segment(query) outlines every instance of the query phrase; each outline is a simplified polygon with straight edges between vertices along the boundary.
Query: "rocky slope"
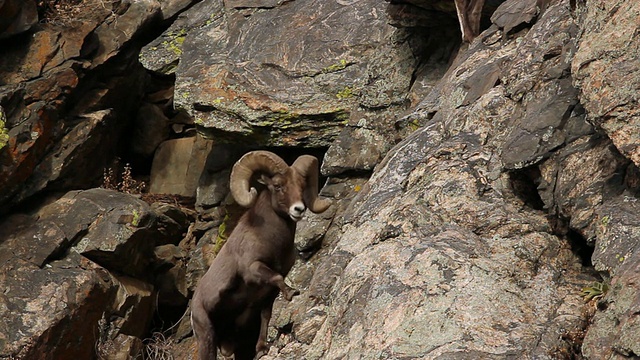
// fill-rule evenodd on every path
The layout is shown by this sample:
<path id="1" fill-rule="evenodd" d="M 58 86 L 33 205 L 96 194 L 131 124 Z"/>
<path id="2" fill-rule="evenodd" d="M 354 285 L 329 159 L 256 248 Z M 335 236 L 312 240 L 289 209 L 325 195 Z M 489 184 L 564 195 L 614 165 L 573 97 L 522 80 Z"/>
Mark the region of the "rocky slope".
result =
<path id="1" fill-rule="evenodd" d="M 637 199 L 640 182 L 636 130 L 639 84 L 640 5 L 617 1 L 522 0 L 486 1 L 481 34 L 469 44 L 461 44 L 454 3 L 448 0 L 397 1 L 367 0 L 346 1 L 94 0 L 22 1 L 0 0 L 0 286 L 0 358 L 134 358 L 139 355 L 194 359 L 194 341 L 185 317 L 195 284 L 225 239 L 240 211 L 228 197 L 229 167 L 248 149 L 267 148 L 289 159 L 306 152 L 322 157 L 323 194 L 336 202 L 324 215 L 308 214 L 299 226 L 296 242 L 301 257 L 287 280 L 302 293 L 290 303 L 277 300 L 271 325 L 269 359 L 507 359 L 622 359 L 640 356 L 639 220 Z"/>

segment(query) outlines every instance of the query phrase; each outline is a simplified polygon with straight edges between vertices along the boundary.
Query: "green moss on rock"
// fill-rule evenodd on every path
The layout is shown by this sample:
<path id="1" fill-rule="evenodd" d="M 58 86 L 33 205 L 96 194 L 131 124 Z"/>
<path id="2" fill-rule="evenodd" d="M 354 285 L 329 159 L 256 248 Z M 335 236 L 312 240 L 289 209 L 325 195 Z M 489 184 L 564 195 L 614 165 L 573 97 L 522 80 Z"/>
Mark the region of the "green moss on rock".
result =
<path id="1" fill-rule="evenodd" d="M 331 65 L 322 69 L 320 73 L 331 73 L 339 71 L 345 69 L 349 64 L 346 59 L 341 59 L 339 62 Z"/>
<path id="2" fill-rule="evenodd" d="M 229 219 L 229 214 L 226 214 L 223 220 L 218 229 L 218 235 L 217 235 L 213 251 L 216 255 L 218 254 L 222 247 L 226 242 L 228 238 L 227 230 L 227 226 Z"/>
<path id="3" fill-rule="evenodd" d="M 354 96 L 354 93 L 352 88 L 348 86 L 345 86 L 345 88 L 339 91 L 336 95 L 337 98 L 343 100 L 341 99 L 345 99 L 350 98 Z"/>
<path id="4" fill-rule="evenodd" d="M 178 56 L 182 55 L 182 47 L 187 35 L 187 29 L 180 29 L 180 30 L 167 33 L 168 40 L 163 41 L 162 44 L 167 50 L 173 53 Z"/>
<path id="5" fill-rule="evenodd" d="M 8 130 L 6 127 L 6 116 L 3 108 L 1 106 L 0 109 L 0 149 L 4 148 L 7 144 L 9 140 L 9 137 Z"/>

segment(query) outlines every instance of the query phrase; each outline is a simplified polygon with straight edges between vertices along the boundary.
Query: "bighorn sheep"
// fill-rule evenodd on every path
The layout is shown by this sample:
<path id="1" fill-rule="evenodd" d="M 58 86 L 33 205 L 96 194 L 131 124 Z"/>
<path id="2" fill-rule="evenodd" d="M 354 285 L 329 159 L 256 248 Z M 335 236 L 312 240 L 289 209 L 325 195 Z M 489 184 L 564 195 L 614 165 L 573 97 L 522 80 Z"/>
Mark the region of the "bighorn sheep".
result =
<path id="1" fill-rule="evenodd" d="M 301 155 L 290 168 L 283 159 L 268 151 L 253 151 L 243 156 L 233 167 L 230 179 L 231 192 L 237 203 L 249 208 L 242 216 L 225 244 L 196 288 L 191 305 L 191 321 L 198 345 L 199 359 L 216 360 L 218 347 L 226 357 L 234 353 L 235 360 L 251 359 L 264 353 L 268 348 L 266 338 L 273 303 L 280 290 L 285 298 L 290 301 L 298 292 L 284 283 L 284 278 L 294 264 L 295 258 L 294 236 L 297 224 L 307 207 L 314 213 L 321 213 L 330 206 L 330 200 L 318 199 L 318 159 L 309 155 Z M 261 173 L 260 181 L 267 187 L 259 193 L 250 184 L 253 175 Z"/>

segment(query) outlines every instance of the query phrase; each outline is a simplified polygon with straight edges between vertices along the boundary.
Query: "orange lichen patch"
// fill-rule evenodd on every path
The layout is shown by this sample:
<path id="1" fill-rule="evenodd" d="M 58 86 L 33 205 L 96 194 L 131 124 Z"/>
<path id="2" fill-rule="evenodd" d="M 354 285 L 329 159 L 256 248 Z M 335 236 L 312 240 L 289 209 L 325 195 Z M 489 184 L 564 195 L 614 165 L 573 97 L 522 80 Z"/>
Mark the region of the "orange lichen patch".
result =
<path id="1" fill-rule="evenodd" d="M 318 16 L 317 14 L 296 14 L 291 20 L 289 24 L 290 29 L 291 28 L 296 29 L 304 28 L 309 26 L 309 24 L 313 24 Z"/>
<path id="2" fill-rule="evenodd" d="M 237 97 L 236 91 L 229 89 L 214 88 L 209 90 L 202 90 L 207 94 L 207 98 L 209 99 L 208 103 L 214 105 L 222 103 L 230 102 L 234 101 Z"/>
<path id="3" fill-rule="evenodd" d="M 211 68 L 205 67 L 200 71 L 201 80 L 198 84 L 202 84 L 208 88 L 213 89 L 218 88 L 220 89 L 228 87 L 227 79 L 229 75 L 229 72 L 225 70 L 221 70 L 215 75 L 210 75 Z"/>
<path id="4" fill-rule="evenodd" d="M 218 103 L 230 103 L 240 99 L 249 109 L 260 111 L 277 112 L 289 112 L 289 108 L 287 105 L 275 100 L 268 96 L 263 94 L 258 94 L 232 88 L 229 84 L 228 80 L 229 72 L 225 70 L 221 70 L 214 76 L 209 75 L 203 76 L 204 81 L 199 84 L 200 92 L 207 95 L 210 104 L 214 105 Z"/>
<path id="5" fill-rule="evenodd" d="M 247 92 L 243 92 L 238 95 L 246 105 L 250 108 L 254 110 L 268 111 L 273 112 L 289 112 L 289 107 L 286 105 L 280 102 L 272 100 L 271 98 L 265 95 L 255 94 L 251 94 Z"/>
<path id="6" fill-rule="evenodd" d="M 65 93 L 67 93 L 78 85 L 79 79 L 75 71 L 69 68 L 61 72 L 57 80 L 59 85 Z"/>
<path id="7" fill-rule="evenodd" d="M 237 92 L 229 87 L 225 76 L 229 73 L 225 71 L 221 71 L 215 76 L 203 75 L 202 80 L 198 85 L 201 93 L 208 95 L 208 98 L 213 99 L 209 102 L 213 104 L 220 102 L 229 102 L 233 101 L 238 97 Z"/>
<path id="8" fill-rule="evenodd" d="M 29 63 L 31 69 L 30 77 L 40 76 L 42 71 L 50 60 L 51 60 L 59 49 L 58 39 L 59 41 L 59 34 L 41 31 L 34 34 L 34 39 L 28 57 L 31 61 Z"/>
<path id="9" fill-rule="evenodd" d="M 298 144 L 299 143 L 299 139 L 294 137 L 289 136 L 286 134 L 279 139 L 281 145 L 284 146 L 294 146 Z"/>
<path id="10" fill-rule="evenodd" d="M 48 113 L 41 108 L 38 112 L 38 120 L 31 126 L 30 131 L 29 138 L 24 141 L 18 142 L 16 137 L 10 138 L 5 151 L 7 151 L 8 161 L 2 165 L 0 175 L 0 190 L 9 184 L 18 184 L 29 178 L 36 167 L 40 158 L 50 144 L 51 135 L 54 124 Z"/>
<path id="11" fill-rule="evenodd" d="M 67 68 L 54 75 L 31 82 L 27 84 L 27 92 L 28 96 L 24 100 L 29 103 L 35 101 L 42 100 L 48 103 L 51 103 L 61 95 L 68 93 L 77 86 L 79 80 L 75 71 L 71 68 Z"/>

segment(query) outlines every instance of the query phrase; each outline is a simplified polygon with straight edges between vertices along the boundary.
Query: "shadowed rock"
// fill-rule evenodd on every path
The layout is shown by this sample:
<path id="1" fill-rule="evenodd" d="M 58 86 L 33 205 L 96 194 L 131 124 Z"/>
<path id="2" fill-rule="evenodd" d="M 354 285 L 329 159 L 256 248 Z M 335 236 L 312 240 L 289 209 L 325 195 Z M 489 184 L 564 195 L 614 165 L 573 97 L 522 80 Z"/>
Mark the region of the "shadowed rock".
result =
<path id="1" fill-rule="evenodd" d="M 37 12 L 36 1 L 32 0 L 4 0 L 0 2 L 0 39 L 7 38 L 26 31 L 38 22 L 38 16 Z"/>
<path id="2" fill-rule="evenodd" d="M 88 191 L 71 192 L 39 210 L 35 216 L 15 215 L 2 222 L 0 237 L 0 284 L 5 291 L 0 294 L 0 356 L 8 357 L 48 359 L 71 358 L 89 359 L 108 347 L 121 334 L 142 337 L 146 336 L 154 308 L 154 288 L 151 284 L 155 245 L 180 241 L 182 232 L 179 215 L 167 209 L 154 208 L 130 195 L 102 189 L 93 189 Z M 168 220 L 170 214 L 178 220 Z"/>

